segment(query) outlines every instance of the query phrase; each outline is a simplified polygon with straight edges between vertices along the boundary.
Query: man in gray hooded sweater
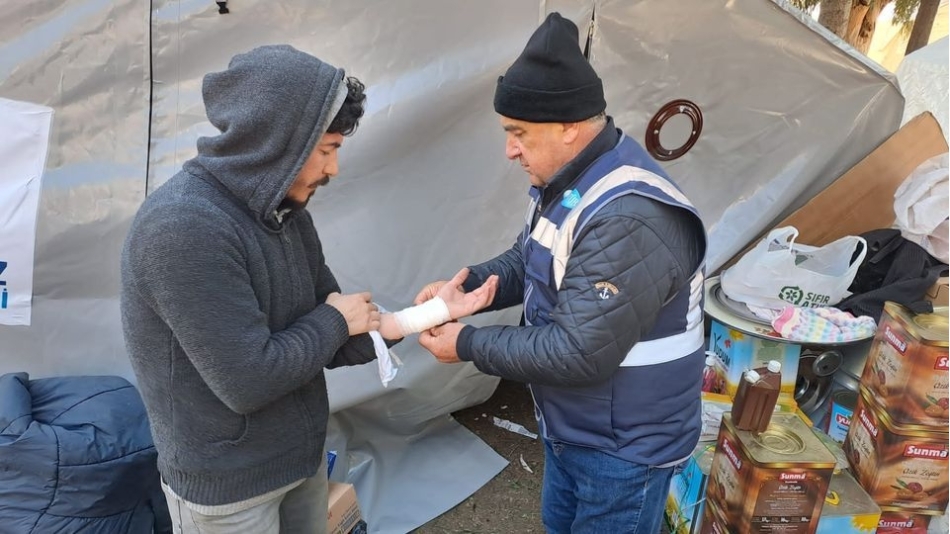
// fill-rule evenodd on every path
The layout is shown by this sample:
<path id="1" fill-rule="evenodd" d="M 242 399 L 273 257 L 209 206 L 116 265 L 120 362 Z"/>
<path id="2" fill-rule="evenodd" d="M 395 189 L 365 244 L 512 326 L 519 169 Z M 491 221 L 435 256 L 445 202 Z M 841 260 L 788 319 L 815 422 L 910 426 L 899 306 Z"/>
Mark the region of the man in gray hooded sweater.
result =
<path id="1" fill-rule="evenodd" d="M 185 163 L 182 170 L 146 199 L 135 218 L 123 250 L 121 308 L 126 343 L 150 419 L 161 475 L 177 532 L 323 532 L 326 527 L 327 483 L 324 449 L 328 409 L 324 368 L 365 363 L 375 358 L 372 340 L 366 333 L 379 328 L 380 316 L 368 293 L 343 295 L 326 262 L 310 213 L 303 209 L 313 192 L 337 173 L 337 150 L 363 114 L 363 85 L 343 71 L 289 46 L 266 46 L 234 57 L 225 71 L 208 74 L 202 84 L 208 118 L 221 134 L 198 139 L 198 156 Z"/>

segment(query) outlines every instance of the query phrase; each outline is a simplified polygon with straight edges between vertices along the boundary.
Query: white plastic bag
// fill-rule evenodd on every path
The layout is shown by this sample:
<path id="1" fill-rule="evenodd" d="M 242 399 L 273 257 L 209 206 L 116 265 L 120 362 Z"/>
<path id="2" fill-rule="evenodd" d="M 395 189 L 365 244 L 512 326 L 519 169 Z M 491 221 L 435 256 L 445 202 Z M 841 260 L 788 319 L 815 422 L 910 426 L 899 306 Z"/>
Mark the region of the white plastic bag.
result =
<path id="1" fill-rule="evenodd" d="M 867 251 L 866 240 L 857 236 L 847 236 L 821 247 L 817 247 L 795 243 L 798 232 L 796 228 L 789 226 L 774 229 L 734 265 L 723 272 L 720 282 L 723 290 L 729 298 L 753 307 L 773 309 L 780 309 L 790 304 L 802 307 L 820 307 L 833 306 L 849 295 L 848 289 Z M 852 256 L 859 245 L 861 250 L 852 262 Z"/>
<path id="2" fill-rule="evenodd" d="M 919 245 L 933 256 L 946 264 L 950 259 L 948 245 L 950 241 L 947 204 L 950 197 L 950 187 L 948 187 L 948 168 L 950 164 L 948 153 L 944 153 L 926 160 L 915 169 L 896 191 L 894 196 L 895 226 L 900 229 L 904 238 Z"/>

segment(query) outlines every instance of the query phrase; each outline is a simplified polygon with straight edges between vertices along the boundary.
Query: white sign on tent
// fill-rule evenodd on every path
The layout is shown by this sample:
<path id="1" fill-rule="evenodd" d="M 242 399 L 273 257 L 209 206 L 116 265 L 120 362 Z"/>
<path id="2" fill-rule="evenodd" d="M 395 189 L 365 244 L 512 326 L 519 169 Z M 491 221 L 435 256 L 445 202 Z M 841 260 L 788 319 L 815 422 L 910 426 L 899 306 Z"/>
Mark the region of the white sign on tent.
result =
<path id="1" fill-rule="evenodd" d="M 38 206 L 42 176 L 46 161 L 49 135 L 53 109 L 44 106 L 0 98 L 0 325 L 29 325 L 31 320 L 34 252 Z"/>

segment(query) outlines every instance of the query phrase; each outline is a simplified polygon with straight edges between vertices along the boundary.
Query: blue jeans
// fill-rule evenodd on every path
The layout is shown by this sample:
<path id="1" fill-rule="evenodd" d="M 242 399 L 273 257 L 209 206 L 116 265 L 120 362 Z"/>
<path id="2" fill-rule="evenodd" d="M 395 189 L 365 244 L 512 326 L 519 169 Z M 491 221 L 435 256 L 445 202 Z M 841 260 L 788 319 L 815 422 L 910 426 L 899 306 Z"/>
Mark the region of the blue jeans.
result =
<path id="1" fill-rule="evenodd" d="M 545 461 L 541 512 L 543 524 L 549 534 L 575 534 L 598 533 L 627 534 L 655 534 L 659 532 L 673 469 L 652 467 L 628 462 L 593 449 L 545 440 Z"/>

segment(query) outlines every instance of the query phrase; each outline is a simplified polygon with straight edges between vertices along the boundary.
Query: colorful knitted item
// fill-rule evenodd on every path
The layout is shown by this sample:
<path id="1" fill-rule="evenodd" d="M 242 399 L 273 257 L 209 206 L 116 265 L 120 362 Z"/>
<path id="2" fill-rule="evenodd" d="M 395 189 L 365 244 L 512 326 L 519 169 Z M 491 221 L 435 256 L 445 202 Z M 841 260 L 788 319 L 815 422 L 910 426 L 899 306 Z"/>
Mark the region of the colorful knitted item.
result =
<path id="1" fill-rule="evenodd" d="M 785 338 L 796 341 L 819 343 L 824 342 L 844 342 L 867 338 L 874 334 L 876 327 L 876 323 L 873 318 L 865 316 L 855 317 L 850 313 L 833 308 L 801 308 L 787 305 L 782 311 L 780 315 L 772 321 L 773 328 Z"/>

